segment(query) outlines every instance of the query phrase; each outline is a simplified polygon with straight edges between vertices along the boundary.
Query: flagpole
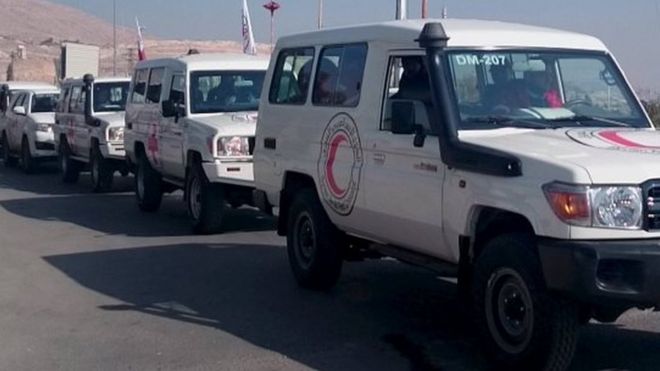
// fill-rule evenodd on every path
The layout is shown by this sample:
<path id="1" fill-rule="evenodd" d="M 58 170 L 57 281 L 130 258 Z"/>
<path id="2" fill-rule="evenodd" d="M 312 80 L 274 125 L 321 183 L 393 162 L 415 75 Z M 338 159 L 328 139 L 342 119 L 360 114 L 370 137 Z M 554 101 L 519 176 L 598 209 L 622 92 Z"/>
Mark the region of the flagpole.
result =
<path id="1" fill-rule="evenodd" d="M 318 29 L 322 29 L 323 27 L 323 0 L 319 0 L 318 19 Z"/>
<path id="2" fill-rule="evenodd" d="M 116 0 L 113 0 L 113 76 L 117 76 L 117 42 L 116 21 Z"/>

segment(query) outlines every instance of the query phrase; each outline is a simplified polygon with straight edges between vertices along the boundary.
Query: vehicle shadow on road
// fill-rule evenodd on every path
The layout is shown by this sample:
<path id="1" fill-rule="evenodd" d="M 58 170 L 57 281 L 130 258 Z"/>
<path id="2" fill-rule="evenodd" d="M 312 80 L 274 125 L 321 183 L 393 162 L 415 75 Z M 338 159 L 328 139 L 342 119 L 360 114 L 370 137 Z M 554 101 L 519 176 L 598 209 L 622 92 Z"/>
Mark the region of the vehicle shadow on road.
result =
<path id="1" fill-rule="evenodd" d="M 239 337 L 257 346 L 268 349 L 315 369 L 352 369 L 475 370 L 483 369 L 483 362 L 474 349 L 474 342 L 460 319 L 460 310 L 454 298 L 455 286 L 439 280 L 431 273 L 393 261 L 371 262 L 347 265 L 339 285 L 331 292 L 319 293 L 299 289 L 290 275 L 285 251 L 278 246 L 215 245 L 189 244 L 125 249 L 45 257 L 46 261 L 86 288 L 116 299 L 98 307 L 103 311 L 135 311 L 198 325 L 209 326 Z"/>
<path id="2" fill-rule="evenodd" d="M 192 230 L 185 207 L 178 196 L 165 196 L 159 212 L 149 214 L 140 212 L 137 207 L 134 194 L 77 194 L 72 195 L 15 199 L 0 201 L 0 206 L 9 212 L 23 217 L 46 221 L 55 221 L 71 223 L 106 234 L 145 237 L 159 237 L 192 235 Z M 228 211 L 224 223 L 225 232 L 266 231 L 275 229 L 275 218 L 264 215 L 253 209 L 246 208 Z"/>
<path id="3" fill-rule="evenodd" d="M 91 193 L 92 186 L 89 173 L 82 173 L 79 180 L 76 184 L 66 184 L 62 183 L 57 165 L 52 163 L 47 163 L 41 164 L 35 173 L 29 175 L 25 174 L 18 169 L 5 168 L 0 162 L 0 190 L 7 189 L 44 195 L 66 195 L 86 193 Z M 133 190 L 133 185 L 134 181 L 132 177 L 122 177 L 117 174 L 114 179 L 113 187 L 110 193 L 128 192 Z"/>

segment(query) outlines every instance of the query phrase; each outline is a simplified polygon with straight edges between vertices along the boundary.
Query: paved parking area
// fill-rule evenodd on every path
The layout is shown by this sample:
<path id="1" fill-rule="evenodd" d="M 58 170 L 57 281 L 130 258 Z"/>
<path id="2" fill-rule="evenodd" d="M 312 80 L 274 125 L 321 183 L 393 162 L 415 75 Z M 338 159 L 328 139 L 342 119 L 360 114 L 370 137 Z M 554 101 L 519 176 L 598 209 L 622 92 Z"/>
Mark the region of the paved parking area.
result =
<path id="1" fill-rule="evenodd" d="M 86 176 L 76 186 L 62 186 L 54 169 L 48 166 L 42 174 L 31 176 L 0 167 L 0 370 L 132 370 L 178 369 L 285 370 L 305 369 L 342 370 L 487 370 L 476 341 L 461 316 L 465 312 L 454 299 L 454 286 L 436 278 L 432 273 L 390 260 L 347 264 L 339 285 L 329 293 L 308 292 L 297 288 L 289 272 L 283 240 L 273 232 L 274 221 L 251 210 L 234 211 L 228 233 L 212 236 L 191 236 L 180 194 L 168 195 L 159 214 L 143 214 L 135 206 L 130 178 L 118 180 L 114 194 L 90 194 Z M 615 325 L 590 324 L 583 331 L 574 365 L 574 370 L 658 370 L 660 361 L 660 314 L 632 310 Z"/>

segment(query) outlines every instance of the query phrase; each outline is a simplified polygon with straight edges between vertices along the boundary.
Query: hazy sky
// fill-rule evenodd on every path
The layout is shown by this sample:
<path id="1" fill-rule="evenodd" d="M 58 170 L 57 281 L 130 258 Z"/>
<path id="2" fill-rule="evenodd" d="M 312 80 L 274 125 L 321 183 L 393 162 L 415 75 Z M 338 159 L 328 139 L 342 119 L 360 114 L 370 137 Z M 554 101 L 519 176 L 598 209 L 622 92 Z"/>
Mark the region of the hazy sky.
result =
<path id="1" fill-rule="evenodd" d="M 430 0 L 431 15 L 437 17 L 441 15 L 443 5 L 447 5 L 449 17 L 491 19 L 541 25 L 592 34 L 602 39 L 615 54 L 636 87 L 660 90 L 660 0 L 558 0 L 550 1 L 528 0 Z M 138 16 L 147 29 L 146 34 L 163 38 L 240 40 L 240 16 L 242 0 L 116 0 L 118 9 L 118 23 L 133 27 L 134 17 Z M 325 0 L 325 26 L 334 26 L 393 19 L 395 9 L 395 0 Z M 317 23 L 317 0 L 278 0 L 282 6 L 276 17 L 276 31 L 279 36 L 314 29 Z M 248 0 L 257 42 L 268 42 L 269 36 L 268 12 L 261 7 L 265 0 Z M 57 2 L 74 6 L 112 21 L 112 0 L 52 0 Z M 409 0 L 409 17 L 419 17 L 421 0 Z"/>

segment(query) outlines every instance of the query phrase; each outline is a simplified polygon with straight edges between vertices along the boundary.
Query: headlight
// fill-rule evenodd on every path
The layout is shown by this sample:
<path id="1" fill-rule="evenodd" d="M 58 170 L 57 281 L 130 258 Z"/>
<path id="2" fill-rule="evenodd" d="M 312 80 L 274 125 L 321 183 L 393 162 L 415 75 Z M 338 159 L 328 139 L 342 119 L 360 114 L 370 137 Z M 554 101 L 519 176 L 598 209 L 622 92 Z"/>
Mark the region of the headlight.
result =
<path id="1" fill-rule="evenodd" d="M 598 187 L 571 185 L 560 183 L 551 183 L 543 187 L 547 199 L 556 215 L 563 221 L 569 224 L 588 227 L 623 229 L 640 229 L 642 225 L 642 201 L 641 188 L 634 186 L 612 186 Z"/>
<path id="2" fill-rule="evenodd" d="M 51 125 L 49 124 L 38 123 L 36 127 L 36 130 L 40 132 L 50 132 L 51 128 Z"/>
<path id="3" fill-rule="evenodd" d="M 124 128 L 122 127 L 113 127 L 108 130 L 108 141 L 113 141 L 111 142 L 118 141 L 123 141 L 124 137 Z"/>
<path id="4" fill-rule="evenodd" d="M 249 156 L 249 137 L 242 137 L 236 136 L 234 137 L 223 137 L 218 139 L 217 146 L 217 157 L 232 157 Z"/>

